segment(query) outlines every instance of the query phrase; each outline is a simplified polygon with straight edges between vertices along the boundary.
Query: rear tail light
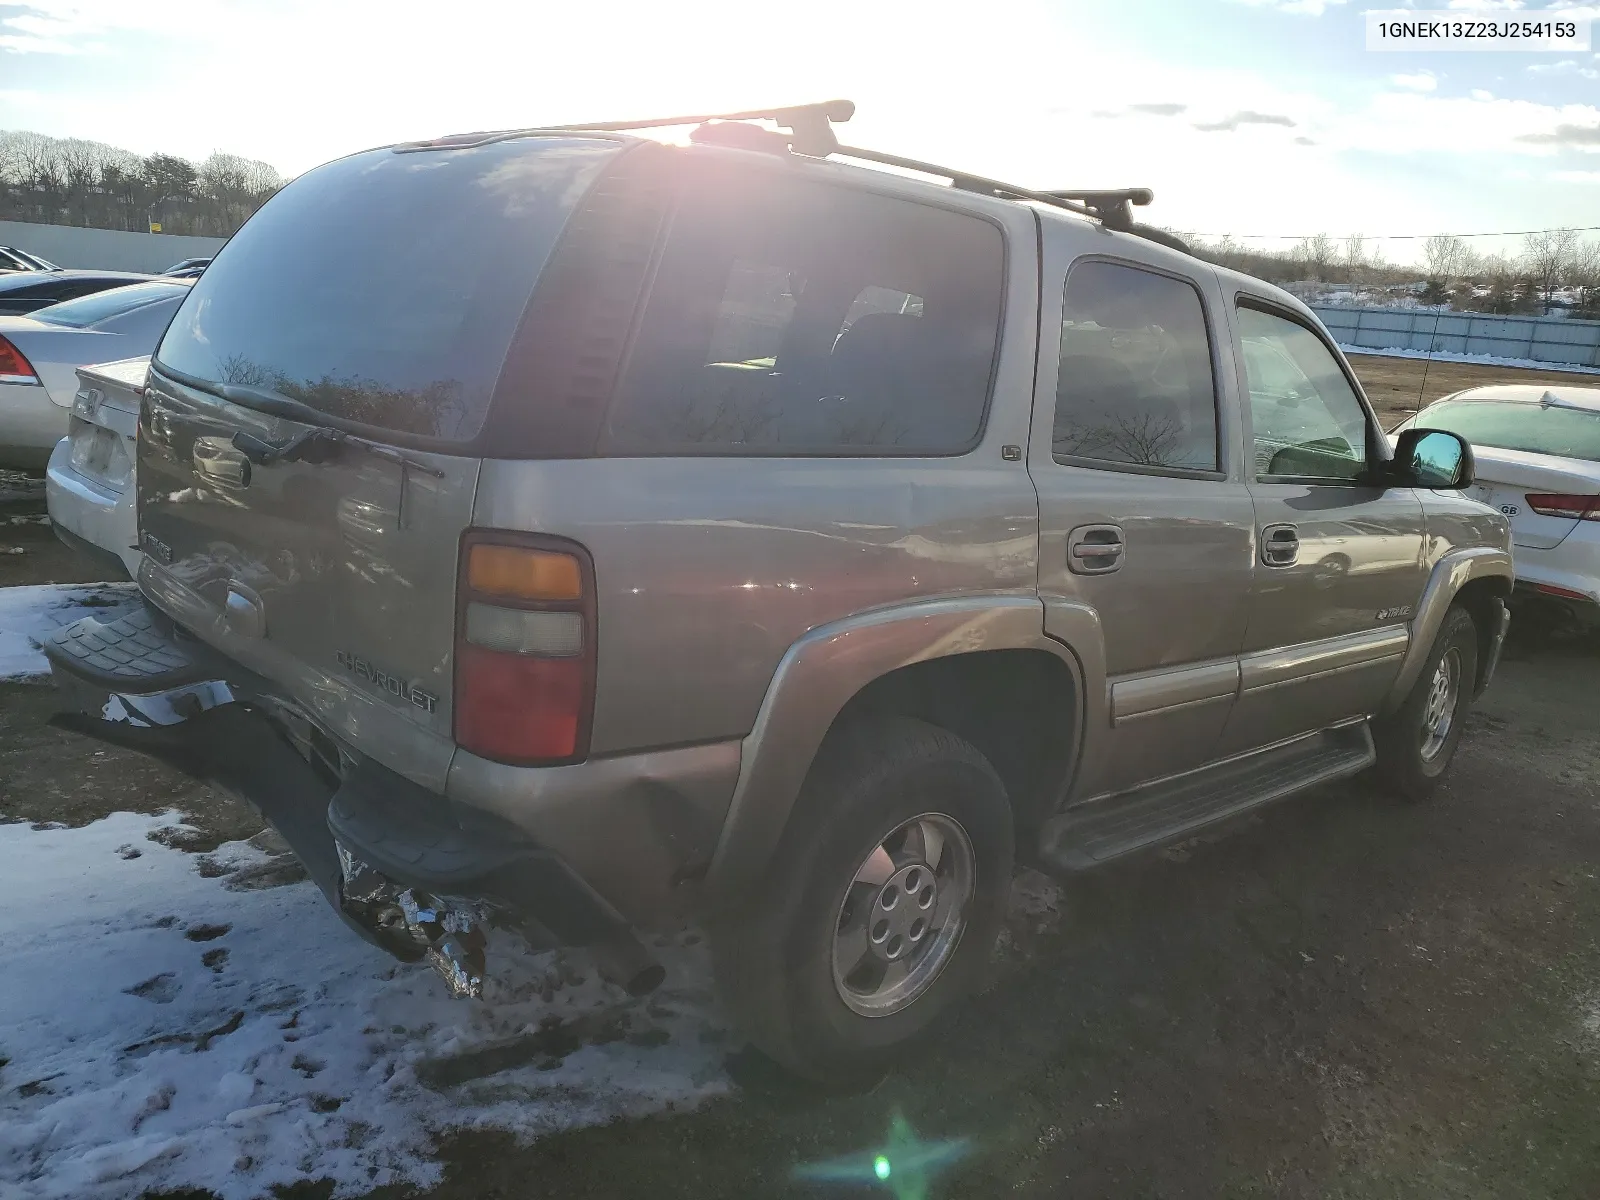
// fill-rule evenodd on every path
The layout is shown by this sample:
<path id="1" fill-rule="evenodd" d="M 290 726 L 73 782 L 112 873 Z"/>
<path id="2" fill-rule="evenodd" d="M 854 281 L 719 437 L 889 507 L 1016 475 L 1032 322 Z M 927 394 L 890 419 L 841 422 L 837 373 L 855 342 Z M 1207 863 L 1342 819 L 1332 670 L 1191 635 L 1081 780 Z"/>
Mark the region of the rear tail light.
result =
<path id="1" fill-rule="evenodd" d="M 1528 492 L 1524 497 L 1528 507 L 1541 516 L 1600 521 L 1600 495 L 1537 494 Z"/>
<path id="2" fill-rule="evenodd" d="M 17 384 L 39 384 L 40 381 L 36 372 L 25 356 L 6 338 L 0 335 L 0 383 Z"/>
<path id="3" fill-rule="evenodd" d="M 579 761 L 586 755 L 593 699 L 595 656 L 594 587 L 589 557 L 576 545 L 547 538 L 473 531 L 464 540 L 459 584 L 454 703 L 454 738 L 463 749 L 482 757 L 519 766 Z"/>
<path id="4" fill-rule="evenodd" d="M 1591 597 L 1582 592 L 1549 584 L 1540 583 L 1534 585 L 1536 591 L 1548 595 L 1565 599 L 1581 601 L 1588 603 L 1593 602 Z"/>

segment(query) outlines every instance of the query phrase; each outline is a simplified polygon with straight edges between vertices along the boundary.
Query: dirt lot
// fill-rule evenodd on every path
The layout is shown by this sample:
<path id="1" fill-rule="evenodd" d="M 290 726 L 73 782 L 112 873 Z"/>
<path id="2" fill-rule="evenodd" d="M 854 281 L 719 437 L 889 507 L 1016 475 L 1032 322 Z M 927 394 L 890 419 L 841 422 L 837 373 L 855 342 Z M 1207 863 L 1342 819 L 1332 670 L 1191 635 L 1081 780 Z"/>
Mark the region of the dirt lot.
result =
<path id="1" fill-rule="evenodd" d="M 1600 724 L 1593 714 L 1600 645 L 1546 640 L 1520 628 L 1494 686 L 1473 714 L 1451 783 L 1427 806 L 1394 806 L 1360 781 L 1325 789 L 1182 848 L 1069 885 L 1060 919 L 1024 930 L 997 986 L 948 1027 L 937 1049 L 864 1096 L 826 1096 L 782 1085 L 736 1054 L 731 1065 L 747 1087 L 701 1111 L 549 1137 L 527 1148 L 481 1132 L 451 1137 L 440 1147 L 449 1169 L 433 1200 L 558 1196 L 746 1197 L 819 1194 L 790 1180 L 793 1164 L 875 1146 L 898 1111 L 924 1139 L 971 1138 L 972 1152 L 925 1193 L 905 1184 L 901 1196 L 1595 1197 L 1600 1185 L 1600 774 Z M 217 839 L 250 833 L 250 814 L 150 762 L 45 728 L 52 698 L 44 687 L 0 685 L 0 809 L 13 818 L 84 821 L 119 807 L 152 812 L 176 804 Z M 0 558 L 0 585 L 72 577 L 71 563 L 24 525 L 0 534 L 29 552 Z M 1371 391 L 1416 394 L 1421 364 L 1369 358 L 1355 360 Z M 1483 380 L 1441 374 L 1432 366 L 1430 396 Z M 327 1195 L 314 1181 L 292 1194 Z"/>

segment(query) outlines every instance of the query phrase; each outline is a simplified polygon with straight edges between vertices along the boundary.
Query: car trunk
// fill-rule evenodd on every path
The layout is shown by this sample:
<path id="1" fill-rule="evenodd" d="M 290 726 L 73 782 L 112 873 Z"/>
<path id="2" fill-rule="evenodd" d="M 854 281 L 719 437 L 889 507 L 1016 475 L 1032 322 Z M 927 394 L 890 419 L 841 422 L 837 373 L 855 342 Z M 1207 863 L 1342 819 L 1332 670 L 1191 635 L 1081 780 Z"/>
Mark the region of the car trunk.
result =
<path id="1" fill-rule="evenodd" d="M 1545 550 L 1560 544 L 1579 524 L 1578 516 L 1548 516 L 1535 512 L 1528 502 L 1527 495 L 1600 496 L 1600 464 L 1573 459 L 1554 459 L 1547 455 L 1475 446 L 1476 481 L 1469 494 L 1510 517 L 1514 546 Z"/>
<path id="2" fill-rule="evenodd" d="M 144 591 L 185 626 L 277 685 L 326 729 L 423 785 L 441 790 L 453 751 L 451 694 L 459 546 L 471 519 L 481 457 L 508 449 L 484 434 L 501 369 L 544 265 L 565 222 L 616 143 L 534 137 L 479 146 L 371 151 L 312 171 L 269 202 L 222 251 L 181 308 L 155 356 L 141 420 L 137 477 Z M 416 241 L 427 230 L 429 269 L 417 269 Z"/>

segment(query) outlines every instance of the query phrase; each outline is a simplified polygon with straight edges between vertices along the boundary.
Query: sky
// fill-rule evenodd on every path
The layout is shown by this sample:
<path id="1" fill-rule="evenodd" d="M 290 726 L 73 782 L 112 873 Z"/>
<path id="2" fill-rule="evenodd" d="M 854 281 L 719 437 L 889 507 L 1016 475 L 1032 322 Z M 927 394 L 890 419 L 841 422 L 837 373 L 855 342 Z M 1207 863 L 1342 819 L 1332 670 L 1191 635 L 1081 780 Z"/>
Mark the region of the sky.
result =
<path id="1" fill-rule="evenodd" d="M 1307 233 L 1394 235 L 1600 226 L 1600 6 L 1548 0 L 1412 0 L 1409 7 L 1575 12 L 1595 19 L 1590 52 L 1370 53 L 1360 0 L 1023 0 L 887 2 L 880 0 L 685 0 L 597 5 L 523 0 L 0 0 L 0 126 L 201 158 L 216 149 L 266 160 L 290 175 L 355 149 L 450 132 L 733 109 L 847 96 L 858 104 L 845 140 L 1039 187 L 1150 186 L 1157 196 L 1145 219 L 1172 228 L 1271 246 Z M 1416 260 L 1417 242 L 1382 242 L 1389 261 Z M 1475 242 L 1481 250 L 1513 248 L 1507 239 Z"/>

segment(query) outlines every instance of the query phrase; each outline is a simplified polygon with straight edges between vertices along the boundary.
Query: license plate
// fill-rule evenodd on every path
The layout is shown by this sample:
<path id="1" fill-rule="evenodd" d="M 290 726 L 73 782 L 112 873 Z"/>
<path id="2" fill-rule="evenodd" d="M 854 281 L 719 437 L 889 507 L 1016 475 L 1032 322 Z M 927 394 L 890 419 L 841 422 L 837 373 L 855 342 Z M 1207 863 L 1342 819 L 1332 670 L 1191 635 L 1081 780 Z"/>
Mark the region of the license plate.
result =
<path id="1" fill-rule="evenodd" d="M 104 481 L 108 475 L 108 468 L 118 435 L 112 431 L 96 426 L 91 426 L 83 429 L 73 437 L 71 458 L 73 466 L 82 474 Z"/>

